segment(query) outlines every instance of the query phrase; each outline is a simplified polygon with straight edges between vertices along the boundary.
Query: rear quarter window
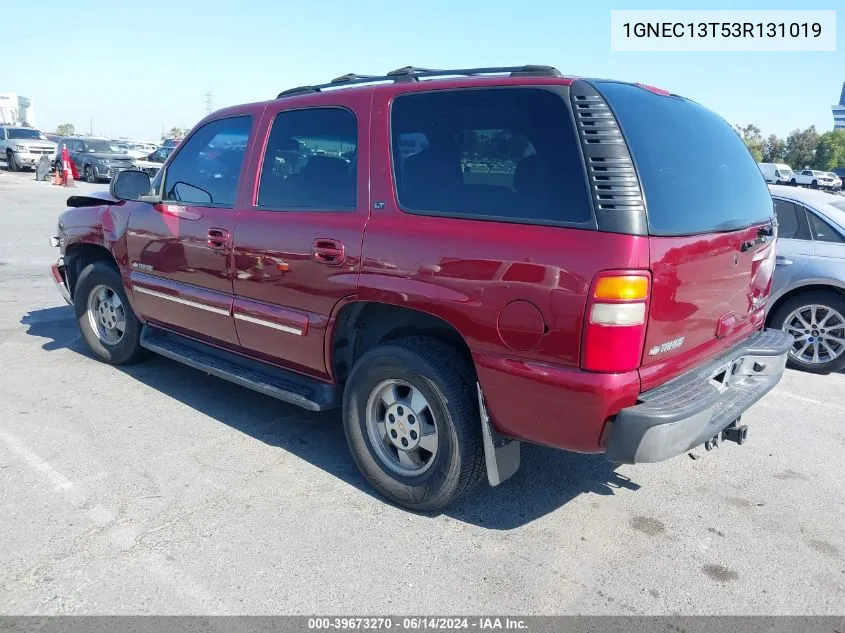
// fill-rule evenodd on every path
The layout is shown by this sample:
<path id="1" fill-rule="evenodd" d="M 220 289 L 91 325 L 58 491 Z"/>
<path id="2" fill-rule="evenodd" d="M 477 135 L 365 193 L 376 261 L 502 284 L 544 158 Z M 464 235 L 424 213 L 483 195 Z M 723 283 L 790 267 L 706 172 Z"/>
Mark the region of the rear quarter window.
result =
<path id="1" fill-rule="evenodd" d="M 611 82 L 597 82 L 596 87 L 603 95 L 617 118 L 637 169 L 646 202 L 649 234 L 667 236 L 690 235 L 734 230 L 769 221 L 773 215 L 773 203 L 765 181 L 756 163 L 737 133 L 719 116 L 700 105 L 680 97 L 660 95 L 634 85 Z"/>

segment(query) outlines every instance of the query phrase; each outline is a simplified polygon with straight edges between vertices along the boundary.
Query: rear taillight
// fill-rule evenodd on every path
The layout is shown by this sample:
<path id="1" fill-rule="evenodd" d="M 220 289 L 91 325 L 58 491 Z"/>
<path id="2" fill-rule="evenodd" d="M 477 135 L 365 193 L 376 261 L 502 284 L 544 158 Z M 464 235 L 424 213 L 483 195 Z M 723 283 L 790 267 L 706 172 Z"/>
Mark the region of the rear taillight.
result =
<path id="1" fill-rule="evenodd" d="M 621 372 L 633 370 L 640 366 L 645 338 L 651 280 L 650 275 L 644 271 L 630 272 L 601 272 L 593 281 L 588 299 L 583 332 L 581 365 L 583 370 L 601 372 Z"/>

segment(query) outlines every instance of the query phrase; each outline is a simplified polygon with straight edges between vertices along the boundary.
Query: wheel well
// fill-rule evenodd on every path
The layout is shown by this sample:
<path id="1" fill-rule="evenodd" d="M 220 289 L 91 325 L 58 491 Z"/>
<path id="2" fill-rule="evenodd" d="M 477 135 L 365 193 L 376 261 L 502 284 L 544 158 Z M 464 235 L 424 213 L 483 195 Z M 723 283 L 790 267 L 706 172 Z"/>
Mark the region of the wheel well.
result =
<path id="1" fill-rule="evenodd" d="M 344 383 L 356 361 L 366 352 L 383 343 L 410 336 L 426 336 L 444 341 L 463 355 L 474 369 L 470 350 L 460 333 L 450 324 L 441 318 L 410 308 L 372 302 L 356 302 L 343 307 L 336 319 L 332 333 L 331 348 L 331 362 L 334 375 L 339 383 Z"/>
<path id="2" fill-rule="evenodd" d="M 769 308 L 766 320 L 767 325 L 771 325 L 771 319 L 777 312 L 784 303 L 794 297 L 805 293 L 817 291 L 827 291 L 834 292 L 845 298 L 845 290 L 833 286 L 821 284 L 814 284 L 812 285 L 801 286 L 784 294 Z"/>
<path id="3" fill-rule="evenodd" d="M 72 297 L 73 295 L 76 282 L 83 269 L 90 264 L 98 261 L 102 261 L 110 264 L 119 271 L 117 264 L 109 250 L 102 246 L 88 243 L 82 243 L 69 246 L 65 253 L 65 261 L 69 290 Z"/>

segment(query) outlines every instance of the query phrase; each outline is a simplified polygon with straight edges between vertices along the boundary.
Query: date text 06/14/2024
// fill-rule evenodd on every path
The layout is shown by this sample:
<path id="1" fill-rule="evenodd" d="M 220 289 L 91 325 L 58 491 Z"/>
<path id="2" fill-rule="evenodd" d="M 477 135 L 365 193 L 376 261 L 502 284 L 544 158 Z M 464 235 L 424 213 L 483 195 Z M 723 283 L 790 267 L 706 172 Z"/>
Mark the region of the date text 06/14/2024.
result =
<path id="1" fill-rule="evenodd" d="M 523 619 L 508 617 L 426 617 L 419 616 L 415 617 L 392 618 L 388 617 L 317 617 L 308 619 L 308 629 L 318 631 L 341 630 L 392 630 L 396 631 L 441 630 L 527 630 L 527 624 Z"/>

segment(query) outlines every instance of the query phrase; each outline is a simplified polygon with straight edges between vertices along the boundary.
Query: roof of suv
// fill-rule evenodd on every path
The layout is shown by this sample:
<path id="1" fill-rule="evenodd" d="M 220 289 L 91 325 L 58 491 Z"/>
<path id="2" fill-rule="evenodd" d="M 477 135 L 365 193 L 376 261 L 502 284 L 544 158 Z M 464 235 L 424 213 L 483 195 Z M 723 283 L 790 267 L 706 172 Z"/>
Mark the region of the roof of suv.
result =
<path id="1" fill-rule="evenodd" d="M 204 121 L 224 116 L 249 112 L 279 99 L 304 98 L 312 99 L 324 95 L 326 101 L 332 100 L 330 95 L 338 91 L 366 91 L 383 90 L 403 92 L 419 89 L 436 89 L 452 87 L 506 85 L 570 85 L 577 77 L 565 76 L 555 67 L 538 65 L 525 65 L 521 66 L 438 70 L 406 67 L 391 71 L 383 75 L 359 75 L 351 72 L 325 83 L 301 86 L 283 90 L 275 98 L 256 102 L 240 104 L 221 109 L 207 116 Z"/>

